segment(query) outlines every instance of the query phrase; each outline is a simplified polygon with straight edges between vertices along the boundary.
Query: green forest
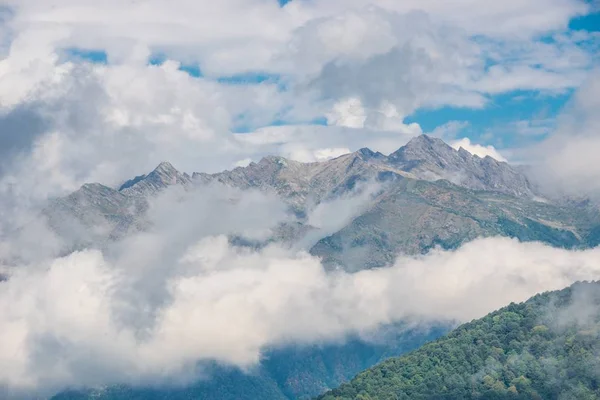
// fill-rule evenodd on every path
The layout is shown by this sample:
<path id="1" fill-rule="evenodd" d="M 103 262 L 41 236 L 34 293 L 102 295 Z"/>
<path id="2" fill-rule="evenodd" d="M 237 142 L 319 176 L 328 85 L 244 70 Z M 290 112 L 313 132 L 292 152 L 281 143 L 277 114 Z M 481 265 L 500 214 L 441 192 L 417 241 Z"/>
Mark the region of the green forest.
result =
<path id="1" fill-rule="evenodd" d="M 350 382 L 319 397 L 319 400 L 409 400 L 430 399 L 450 400 L 475 399 L 512 399 L 575 400 L 600 399 L 600 283 L 583 282 L 560 291 L 540 294 L 521 304 L 512 304 L 483 318 L 463 325 L 449 334 L 406 355 L 390 359 L 358 375 Z"/>

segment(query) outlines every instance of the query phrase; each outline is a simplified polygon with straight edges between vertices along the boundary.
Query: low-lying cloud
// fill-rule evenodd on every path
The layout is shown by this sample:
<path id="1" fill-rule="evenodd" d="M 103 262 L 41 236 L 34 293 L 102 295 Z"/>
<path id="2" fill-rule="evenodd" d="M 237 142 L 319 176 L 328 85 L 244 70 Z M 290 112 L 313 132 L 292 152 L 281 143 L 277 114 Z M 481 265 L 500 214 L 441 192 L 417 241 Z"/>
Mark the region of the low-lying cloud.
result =
<path id="1" fill-rule="evenodd" d="M 454 251 L 436 250 L 425 256 L 399 258 L 394 266 L 355 273 L 326 272 L 318 259 L 303 252 L 293 253 L 274 245 L 258 250 L 232 246 L 225 235 L 210 235 L 201 238 L 183 250 L 162 259 L 165 269 L 144 270 L 144 262 L 130 269 L 132 261 L 145 259 L 141 248 L 132 247 L 132 252 L 112 260 L 97 250 L 86 250 L 42 263 L 18 268 L 8 280 L 0 284 L 0 326 L 3 336 L 0 346 L 0 384 L 14 393 L 53 392 L 68 386 L 94 386 L 119 383 L 135 384 L 172 376 L 187 376 L 203 359 L 246 368 L 259 362 L 263 351 L 272 346 L 294 343 L 321 343 L 341 340 L 348 335 L 372 331 L 383 325 L 402 320 L 415 322 L 464 321 L 479 317 L 512 301 L 523 301 L 537 292 L 562 288 L 577 280 L 596 279 L 600 276 L 600 249 L 570 251 L 503 238 L 478 239 Z M 155 274 L 152 285 L 140 284 L 148 273 Z"/>

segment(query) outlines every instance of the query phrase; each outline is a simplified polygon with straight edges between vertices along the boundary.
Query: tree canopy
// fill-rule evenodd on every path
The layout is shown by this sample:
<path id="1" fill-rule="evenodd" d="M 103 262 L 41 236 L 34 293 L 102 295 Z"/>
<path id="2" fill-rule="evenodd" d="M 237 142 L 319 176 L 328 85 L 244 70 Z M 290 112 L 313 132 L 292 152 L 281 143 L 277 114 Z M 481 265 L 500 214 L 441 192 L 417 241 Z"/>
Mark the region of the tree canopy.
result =
<path id="1" fill-rule="evenodd" d="M 565 290 L 540 294 L 521 304 L 512 304 L 483 318 L 464 324 L 446 336 L 403 356 L 390 359 L 358 375 L 350 382 L 319 397 L 318 400 L 405 400 L 434 399 L 439 400 L 486 399 L 510 399 L 579 400 L 600 399 L 600 283 L 576 283 Z"/>

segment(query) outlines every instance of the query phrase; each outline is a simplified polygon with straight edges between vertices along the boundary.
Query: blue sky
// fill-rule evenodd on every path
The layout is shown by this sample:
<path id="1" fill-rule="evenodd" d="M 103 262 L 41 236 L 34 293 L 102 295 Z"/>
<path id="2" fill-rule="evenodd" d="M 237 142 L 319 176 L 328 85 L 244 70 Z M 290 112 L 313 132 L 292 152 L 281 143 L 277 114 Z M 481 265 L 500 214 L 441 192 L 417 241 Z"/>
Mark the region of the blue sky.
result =
<path id="1" fill-rule="evenodd" d="M 481 109 L 445 107 L 433 110 L 422 109 L 407 118 L 407 122 L 418 122 L 426 132 L 430 132 L 443 125 L 455 121 L 462 121 L 468 124 L 461 130 L 460 135 L 465 136 L 482 143 L 491 144 L 498 147 L 510 147 L 522 144 L 527 141 L 543 139 L 544 135 L 539 135 L 534 137 L 519 135 L 511 124 L 518 121 L 529 120 L 551 119 L 556 117 L 571 97 L 572 92 L 550 95 L 542 95 L 534 91 L 515 91 L 504 94 L 490 97 L 485 107 Z M 490 133 L 495 133 L 491 138 Z"/>
<path id="2" fill-rule="evenodd" d="M 570 22 L 568 27 L 572 30 L 583 30 L 600 32 L 600 12 L 595 12 L 590 14 L 574 18 Z"/>

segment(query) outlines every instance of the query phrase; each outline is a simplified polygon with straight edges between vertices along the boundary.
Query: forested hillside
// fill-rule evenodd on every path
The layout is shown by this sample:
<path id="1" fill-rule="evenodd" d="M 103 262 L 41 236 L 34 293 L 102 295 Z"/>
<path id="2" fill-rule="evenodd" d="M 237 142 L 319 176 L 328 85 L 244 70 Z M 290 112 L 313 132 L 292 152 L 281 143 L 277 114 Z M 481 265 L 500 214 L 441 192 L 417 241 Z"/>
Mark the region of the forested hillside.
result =
<path id="1" fill-rule="evenodd" d="M 512 304 L 481 319 L 463 325 L 444 337 L 404 356 L 388 360 L 360 374 L 349 383 L 321 396 L 318 400 L 334 400 L 357 399 L 363 400 L 474 399 L 600 399 L 600 283 L 579 283 L 561 291 L 540 294 L 521 304 Z"/>

